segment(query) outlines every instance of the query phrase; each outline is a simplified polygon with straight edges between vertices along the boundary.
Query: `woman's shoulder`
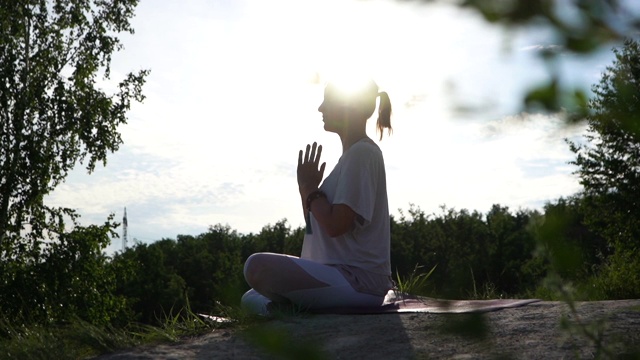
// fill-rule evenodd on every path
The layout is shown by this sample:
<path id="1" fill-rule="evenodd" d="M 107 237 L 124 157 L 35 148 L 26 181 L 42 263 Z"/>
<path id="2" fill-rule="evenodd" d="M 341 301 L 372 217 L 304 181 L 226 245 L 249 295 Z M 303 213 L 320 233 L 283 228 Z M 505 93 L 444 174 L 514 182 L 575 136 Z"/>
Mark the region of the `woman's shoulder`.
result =
<path id="1" fill-rule="evenodd" d="M 353 162 L 361 164 L 368 163 L 382 163 L 384 162 L 381 150 L 377 144 L 373 140 L 369 139 L 363 139 L 352 145 L 349 149 L 341 158 L 341 163 L 353 163 Z"/>
<path id="2" fill-rule="evenodd" d="M 355 154 L 364 155 L 370 154 L 381 155 L 381 150 L 377 144 L 372 139 L 367 137 L 368 138 L 364 138 L 352 145 L 349 151 Z"/>

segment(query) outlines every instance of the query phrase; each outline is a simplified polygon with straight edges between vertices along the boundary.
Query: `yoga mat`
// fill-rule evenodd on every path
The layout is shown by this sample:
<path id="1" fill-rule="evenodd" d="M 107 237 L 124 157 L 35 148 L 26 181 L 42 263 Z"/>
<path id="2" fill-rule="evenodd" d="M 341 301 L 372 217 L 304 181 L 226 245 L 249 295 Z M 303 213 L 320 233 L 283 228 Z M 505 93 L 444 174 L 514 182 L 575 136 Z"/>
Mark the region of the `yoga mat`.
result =
<path id="1" fill-rule="evenodd" d="M 518 307 L 537 302 L 542 300 L 536 299 L 502 299 L 480 300 L 448 300 L 423 297 L 406 294 L 394 293 L 390 291 L 381 307 L 341 307 L 312 310 L 313 313 L 333 314 L 372 314 L 395 313 L 440 313 L 444 314 L 488 312 L 508 308 Z"/>

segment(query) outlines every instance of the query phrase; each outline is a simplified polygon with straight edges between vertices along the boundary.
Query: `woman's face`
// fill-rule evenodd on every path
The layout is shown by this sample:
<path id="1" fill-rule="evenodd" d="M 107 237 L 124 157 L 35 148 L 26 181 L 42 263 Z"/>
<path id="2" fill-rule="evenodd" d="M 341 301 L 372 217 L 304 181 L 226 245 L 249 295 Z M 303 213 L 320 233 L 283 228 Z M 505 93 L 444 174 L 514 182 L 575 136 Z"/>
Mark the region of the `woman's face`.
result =
<path id="1" fill-rule="evenodd" d="M 343 99 L 338 98 L 328 87 L 324 93 L 324 99 L 317 110 L 323 114 L 324 129 L 327 131 L 340 133 L 344 126 L 349 108 Z"/>

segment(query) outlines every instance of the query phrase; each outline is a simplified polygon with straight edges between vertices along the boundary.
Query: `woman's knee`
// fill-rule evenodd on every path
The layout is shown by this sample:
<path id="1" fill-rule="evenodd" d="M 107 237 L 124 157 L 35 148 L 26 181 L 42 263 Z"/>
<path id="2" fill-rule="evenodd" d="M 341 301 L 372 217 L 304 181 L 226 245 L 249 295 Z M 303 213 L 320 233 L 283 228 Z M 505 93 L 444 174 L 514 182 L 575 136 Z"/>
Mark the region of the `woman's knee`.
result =
<path id="1" fill-rule="evenodd" d="M 244 277 L 248 284 L 252 287 L 256 287 L 261 281 L 269 270 L 270 268 L 269 263 L 272 262 L 271 258 L 278 255 L 270 253 L 256 253 L 249 256 L 245 262 L 244 267 Z"/>

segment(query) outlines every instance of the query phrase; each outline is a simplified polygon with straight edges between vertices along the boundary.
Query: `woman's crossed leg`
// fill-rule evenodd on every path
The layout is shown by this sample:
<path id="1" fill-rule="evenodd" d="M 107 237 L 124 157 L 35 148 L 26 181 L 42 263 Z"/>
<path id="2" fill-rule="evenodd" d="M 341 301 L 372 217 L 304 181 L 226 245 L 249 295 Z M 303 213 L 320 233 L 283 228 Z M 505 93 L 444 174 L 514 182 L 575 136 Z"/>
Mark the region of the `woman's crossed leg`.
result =
<path id="1" fill-rule="evenodd" d="M 263 314 L 268 314 L 267 306 L 269 302 L 280 303 L 291 303 L 306 309 L 317 309 L 334 307 L 357 306 L 378 306 L 382 304 L 384 297 L 361 293 L 356 291 L 336 268 L 297 257 L 282 254 L 270 253 L 257 253 L 250 256 L 245 263 L 244 270 L 245 279 L 252 289 L 245 293 L 242 299 L 242 306 L 252 312 Z"/>

